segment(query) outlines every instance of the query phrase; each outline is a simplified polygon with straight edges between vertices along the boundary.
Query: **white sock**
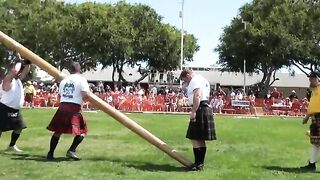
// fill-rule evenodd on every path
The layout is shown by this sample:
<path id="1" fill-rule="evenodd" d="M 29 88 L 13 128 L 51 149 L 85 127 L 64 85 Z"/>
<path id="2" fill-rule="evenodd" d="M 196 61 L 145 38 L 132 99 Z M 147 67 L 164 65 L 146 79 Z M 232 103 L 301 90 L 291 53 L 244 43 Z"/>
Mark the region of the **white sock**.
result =
<path id="1" fill-rule="evenodd" d="M 315 163 L 317 161 L 317 157 L 320 147 L 315 145 L 312 145 L 311 150 L 311 154 L 310 163 Z"/>

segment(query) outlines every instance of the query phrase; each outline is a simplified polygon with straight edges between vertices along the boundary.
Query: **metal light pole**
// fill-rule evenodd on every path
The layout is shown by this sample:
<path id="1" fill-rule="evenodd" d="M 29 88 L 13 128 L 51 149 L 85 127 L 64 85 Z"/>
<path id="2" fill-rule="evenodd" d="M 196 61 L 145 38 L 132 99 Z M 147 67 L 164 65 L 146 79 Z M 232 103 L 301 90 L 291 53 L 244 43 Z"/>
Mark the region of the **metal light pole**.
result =
<path id="1" fill-rule="evenodd" d="M 179 16 L 181 19 L 181 45 L 180 60 L 180 69 L 182 72 L 183 68 L 183 63 L 184 55 L 183 57 L 184 37 L 184 0 L 182 0 L 181 5 L 181 10 L 179 14 Z"/>
<path id="2" fill-rule="evenodd" d="M 244 74 L 243 89 L 244 95 L 246 95 L 246 60 L 244 57 L 244 65 L 243 63 L 244 67 L 243 66 L 244 69 Z M 242 22 L 244 25 L 244 29 L 246 32 L 246 26 L 248 22 L 243 20 L 242 18 Z"/>

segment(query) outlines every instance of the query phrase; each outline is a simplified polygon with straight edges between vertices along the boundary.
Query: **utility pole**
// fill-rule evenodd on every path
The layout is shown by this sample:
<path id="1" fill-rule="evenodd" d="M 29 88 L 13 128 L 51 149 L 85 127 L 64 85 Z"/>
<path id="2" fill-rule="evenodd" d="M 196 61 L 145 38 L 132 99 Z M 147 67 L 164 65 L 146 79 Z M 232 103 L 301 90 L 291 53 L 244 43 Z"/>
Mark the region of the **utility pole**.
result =
<path id="1" fill-rule="evenodd" d="M 243 83 L 243 92 L 245 96 L 246 94 L 246 59 L 244 58 L 243 66 L 244 70 L 243 72 L 244 76 Z M 244 29 L 246 32 L 246 27 L 248 22 L 243 20 L 242 18 L 242 22 L 244 25 Z"/>

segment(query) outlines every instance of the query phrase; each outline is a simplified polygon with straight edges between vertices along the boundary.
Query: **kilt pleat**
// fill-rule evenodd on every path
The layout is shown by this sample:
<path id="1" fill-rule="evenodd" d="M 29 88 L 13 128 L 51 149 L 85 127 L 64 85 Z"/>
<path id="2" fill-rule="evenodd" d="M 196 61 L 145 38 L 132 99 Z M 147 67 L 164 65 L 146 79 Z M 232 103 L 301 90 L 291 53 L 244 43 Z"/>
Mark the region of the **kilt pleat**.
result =
<path id="1" fill-rule="evenodd" d="M 310 143 L 318 146 L 320 145 L 320 113 L 317 113 L 312 116 L 312 122 L 310 126 Z"/>
<path id="2" fill-rule="evenodd" d="M 0 104 L 0 131 L 4 132 L 5 131 L 15 130 L 27 128 L 24 121 L 19 110 L 11 108 L 1 103 Z"/>
<path id="3" fill-rule="evenodd" d="M 49 130 L 58 133 L 70 134 L 77 135 L 86 134 L 88 130 L 87 127 L 86 122 L 81 113 L 81 106 L 76 104 L 70 103 L 60 103 L 59 107 L 57 111 L 53 117 L 47 128 Z"/>
<path id="4" fill-rule="evenodd" d="M 201 104 L 197 110 L 196 115 L 196 121 L 190 121 L 189 124 L 186 136 L 186 138 L 194 140 L 214 140 L 216 139 L 216 135 L 215 128 L 214 119 L 213 115 L 212 110 L 207 104 L 203 105 Z"/>

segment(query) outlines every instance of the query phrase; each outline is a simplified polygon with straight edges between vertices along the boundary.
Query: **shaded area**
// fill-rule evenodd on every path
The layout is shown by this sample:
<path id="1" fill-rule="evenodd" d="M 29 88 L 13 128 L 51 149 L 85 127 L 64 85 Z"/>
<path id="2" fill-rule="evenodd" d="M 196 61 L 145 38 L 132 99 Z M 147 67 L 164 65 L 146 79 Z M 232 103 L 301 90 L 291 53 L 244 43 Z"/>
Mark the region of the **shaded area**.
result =
<path id="1" fill-rule="evenodd" d="M 262 166 L 263 169 L 274 171 L 280 171 L 290 173 L 320 173 L 320 172 L 313 171 L 309 171 L 301 170 L 300 167 L 289 167 L 273 166 Z"/>
<path id="2" fill-rule="evenodd" d="M 167 164 L 157 164 L 148 162 L 134 161 L 128 161 L 120 159 L 115 159 L 107 157 L 93 157 L 85 160 L 94 161 L 106 161 L 110 162 L 117 163 L 121 164 L 121 166 L 125 166 L 129 168 L 133 168 L 144 171 L 156 171 L 175 172 L 184 172 L 189 170 L 185 167 L 180 167 Z"/>
<path id="3" fill-rule="evenodd" d="M 41 162 L 58 162 L 69 161 L 73 161 L 72 159 L 65 157 L 58 157 L 52 160 L 47 160 L 45 155 L 38 155 L 23 153 L 3 153 L 0 155 L 12 156 L 11 159 L 14 160 L 29 160 Z"/>
<path id="4" fill-rule="evenodd" d="M 185 172 L 189 170 L 186 167 L 169 165 L 170 164 L 157 164 L 148 162 L 134 161 L 128 161 L 120 159 L 116 159 L 107 157 L 94 157 L 86 159 L 82 159 L 82 161 L 103 161 L 115 163 L 119 164 L 122 166 L 130 168 L 134 168 L 143 171 L 149 171 L 154 172 L 158 171 L 171 172 Z M 71 159 L 66 157 L 57 157 L 53 160 L 47 160 L 45 155 L 39 155 L 24 153 L 1 153 L 1 155 L 9 156 L 13 160 L 27 160 L 41 162 L 54 162 L 75 161 Z"/>

